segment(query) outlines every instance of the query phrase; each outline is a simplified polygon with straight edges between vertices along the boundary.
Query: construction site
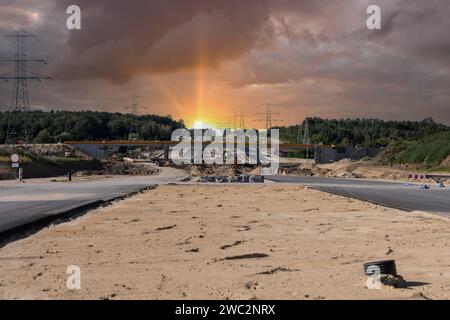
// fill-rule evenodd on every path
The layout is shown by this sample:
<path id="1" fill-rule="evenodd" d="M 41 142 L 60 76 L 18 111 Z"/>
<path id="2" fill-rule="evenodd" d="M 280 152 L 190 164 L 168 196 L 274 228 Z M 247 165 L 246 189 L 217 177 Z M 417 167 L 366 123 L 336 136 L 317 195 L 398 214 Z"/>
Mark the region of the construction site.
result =
<path id="1" fill-rule="evenodd" d="M 37 36 L 22 30 L 6 34 L 12 56 L 1 60 L 1 69 L 13 70 L 0 75 L 3 108 L 0 119 L 0 299 L 63 300 L 315 300 L 405 299 L 409 300 L 450 299 L 450 126 L 427 117 L 406 120 L 373 117 L 369 111 L 366 118 L 331 112 L 330 102 L 341 99 L 353 106 L 353 101 L 335 79 L 324 79 L 323 96 L 330 90 L 328 101 L 318 92 L 307 103 L 327 104 L 320 117 L 306 110 L 300 97 L 279 92 L 278 78 L 291 70 L 284 69 L 274 78 L 258 75 L 267 65 L 220 63 L 213 58 L 182 56 L 195 62 L 195 73 L 180 58 L 176 65 L 161 66 L 177 54 L 163 52 L 166 46 L 173 47 L 183 38 L 170 32 L 157 36 L 160 47 L 139 47 L 125 60 L 118 56 L 105 57 L 116 45 L 143 41 L 108 40 L 84 51 L 79 49 L 80 61 L 55 61 L 57 67 L 49 68 L 60 80 L 36 71 L 46 70 L 47 60 L 33 57 L 28 43 Z M 325 34 L 292 36 L 286 22 L 280 18 L 268 26 L 284 30 L 270 32 L 275 38 L 286 32 L 290 42 L 308 41 L 316 43 L 331 41 Z M 81 46 L 93 42 L 89 39 L 71 35 L 67 37 L 69 58 Z M 224 71 L 215 78 L 211 67 L 229 69 L 239 76 L 234 83 L 216 89 L 228 79 Z M 232 56 L 246 55 L 251 60 L 254 53 L 248 45 L 250 34 Z M 307 74 L 300 84 L 311 89 L 320 80 L 307 78 L 323 74 L 321 70 Z M 79 90 L 76 97 L 48 88 L 52 85 Z M 139 55 L 148 50 L 157 59 L 144 66 L 139 65 L 148 57 Z M 188 26 L 195 35 L 207 20 Z M 83 70 L 87 51 L 96 58 Z M 32 81 L 38 102 L 30 102 Z M 229 53 L 218 45 L 214 57 Z M 285 91 L 296 82 L 287 76 Z M 198 47 L 207 52 L 208 46 L 199 40 Z M 64 102 L 71 101 L 77 106 L 71 109 Z M 339 57 L 332 70 L 345 60 Z M 87 101 L 99 108 L 89 110 Z M 51 107 L 52 98 L 59 107 Z M 205 16 L 216 10 L 206 9 Z M 271 93 L 263 96 L 261 89 Z"/>

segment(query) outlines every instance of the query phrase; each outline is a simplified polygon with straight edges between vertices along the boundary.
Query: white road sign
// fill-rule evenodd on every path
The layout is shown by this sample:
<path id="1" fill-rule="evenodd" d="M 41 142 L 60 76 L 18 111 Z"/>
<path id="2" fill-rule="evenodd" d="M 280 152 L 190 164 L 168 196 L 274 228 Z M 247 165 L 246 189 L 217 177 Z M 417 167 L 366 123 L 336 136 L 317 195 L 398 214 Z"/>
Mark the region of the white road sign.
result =
<path id="1" fill-rule="evenodd" d="M 11 162 L 15 163 L 19 162 L 20 158 L 21 157 L 17 154 L 12 154 L 10 158 L 11 160 Z"/>

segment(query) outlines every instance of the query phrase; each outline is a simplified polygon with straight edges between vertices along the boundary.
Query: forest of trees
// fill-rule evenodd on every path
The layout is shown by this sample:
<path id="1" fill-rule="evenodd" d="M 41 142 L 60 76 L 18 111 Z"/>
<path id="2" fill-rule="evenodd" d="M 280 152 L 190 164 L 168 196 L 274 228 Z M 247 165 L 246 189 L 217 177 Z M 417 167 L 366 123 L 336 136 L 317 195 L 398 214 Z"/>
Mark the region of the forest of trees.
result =
<path id="1" fill-rule="evenodd" d="M 84 111 L 80 112 L 56 111 L 48 112 L 32 111 L 26 113 L 26 119 L 23 112 L 16 112 L 10 123 L 14 123 L 15 132 L 14 137 L 19 137 L 29 143 L 49 143 L 62 142 L 72 140 L 170 140 L 173 130 L 184 127 L 183 121 L 175 121 L 169 116 L 164 117 L 162 116 L 151 115 L 137 116 L 129 114 Z M 0 144 L 4 143 L 6 138 L 8 124 L 9 112 L 0 112 Z"/>
<path id="2" fill-rule="evenodd" d="M 183 121 L 175 121 L 169 116 L 164 117 L 153 115 L 136 116 L 128 114 L 86 111 L 79 112 L 59 111 L 46 112 L 38 111 L 26 112 L 26 123 L 24 119 L 25 112 L 17 112 L 13 118 L 18 122 L 12 127 L 16 128 L 16 136 L 21 138 L 26 137 L 25 142 L 32 143 L 53 143 L 74 140 L 170 140 L 172 132 L 176 129 L 185 127 Z M 299 131 L 299 126 L 279 127 L 281 141 L 294 143 L 303 141 L 304 130 L 306 121 L 308 122 L 310 142 L 315 143 L 332 144 L 338 146 L 384 147 L 395 141 L 417 141 L 425 137 L 442 132 L 450 132 L 450 127 L 436 123 L 433 119 L 429 118 L 419 121 L 385 121 L 377 119 L 345 119 L 333 120 L 317 118 L 307 118 L 302 124 Z M 9 116 L 9 112 L 0 112 L 0 144 L 5 142 Z"/>
<path id="3" fill-rule="evenodd" d="M 317 118 L 308 118 L 303 122 L 299 131 L 299 126 L 283 127 L 279 127 L 280 131 L 280 138 L 284 141 L 294 143 L 299 142 L 303 142 L 303 137 L 306 120 L 308 123 L 310 140 L 311 143 L 317 143 L 330 144 L 338 146 L 381 147 L 385 147 L 392 142 L 408 140 L 415 141 L 419 140 L 427 136 L 441 132 L 450 132 L 450 127 L 436 123 L 433 119 L 429 118 L 419 121 L 385 121 L 377 119 L 346 119 L 332 120 Z"/>

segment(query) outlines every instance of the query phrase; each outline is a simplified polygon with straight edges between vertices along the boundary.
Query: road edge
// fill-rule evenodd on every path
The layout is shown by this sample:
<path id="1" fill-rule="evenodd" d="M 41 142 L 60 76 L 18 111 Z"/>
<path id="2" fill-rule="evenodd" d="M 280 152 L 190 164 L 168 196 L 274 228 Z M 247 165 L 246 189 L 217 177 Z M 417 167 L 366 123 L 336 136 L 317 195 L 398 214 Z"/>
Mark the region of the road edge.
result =
<path id="1" fill-rule="evenodd" d="M 9 244 L 32 235 L 47 227 L 64 223 L 74 220 L 92 211 L 101 207 L 105 207 L 122 200 L 147 191 L 156 189 L 159 184 L 152 184 L 138 189 L 125 194 L 118 195 L 104 200 L 95 200 L 82 204 L 78 206 L 74 206 L 68 209 L 63 209 L 52 214 L 44 216 L 42 218 L 0 232 L 0 249 Z"/>

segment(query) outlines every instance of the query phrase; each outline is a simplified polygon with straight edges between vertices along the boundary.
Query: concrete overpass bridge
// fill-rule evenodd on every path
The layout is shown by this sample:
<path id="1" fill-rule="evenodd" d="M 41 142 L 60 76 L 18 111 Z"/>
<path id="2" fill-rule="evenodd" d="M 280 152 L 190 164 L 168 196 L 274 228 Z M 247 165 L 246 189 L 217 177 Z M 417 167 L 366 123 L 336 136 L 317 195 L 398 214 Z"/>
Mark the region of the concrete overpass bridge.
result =
<path id="1" fill-rule="evenodd" d="M 149 146 L 164 150 L 164 159 L 168 161 L 171 148 L 180 143 L 179 141 L 105 141 L 66 141 L 65 144 L 71 145 L 95 158 L 103 160 L 110 158 L 113 153 L 118 151 L 120 147 L 149 147 Z M 291 150 L 314 150 L 318 148 L 332 148 L 334 146 L 309 144 L 280 144 L 279 148 L 281 153 L 287 153 Z M 252 144 L 246 143 L 247 148 L 251 147 Z M 204 146 L 210 144 L 210 142 L 204 142 Z M 257 144 L 255 148 L 259 148 Z M 270 142 L 268 146 L 270 148 Z"/>
<path id="2" fill-rule="evenodd" d="M 180 143 L 179 141 L 104 141 L 66 141 L 65 144 L 71 145 L 97 159 L 103 160 L 110 159 L 113 154 L 119 151 L 120 146 L 129 148 L 136 147 L 147 147 L 151 146 L 164 151 L 164 160 L 169 160 L 170 152 L 171 148 Z M 326 163 L 338 161 L 345 158 L 349 158 L 354 160 L 358 160 L 366 156 L 371 157 L 375 156 L 380 150 L 376 148 L 338 148 L 332 145 L 314 144 L 301 144 L 281 143 L 279 146 L 280 153 L 288 153 L 292 150 L 305 150 L 314 151 L 314 158 L 317 163 Z M 252 146 L 248 143 L 246 143 L 246 150 Z M 203 142 L 204 146 L 210 144 L 210 142 Z M 260 147 L 256 144 L 256 148 Z"/>

